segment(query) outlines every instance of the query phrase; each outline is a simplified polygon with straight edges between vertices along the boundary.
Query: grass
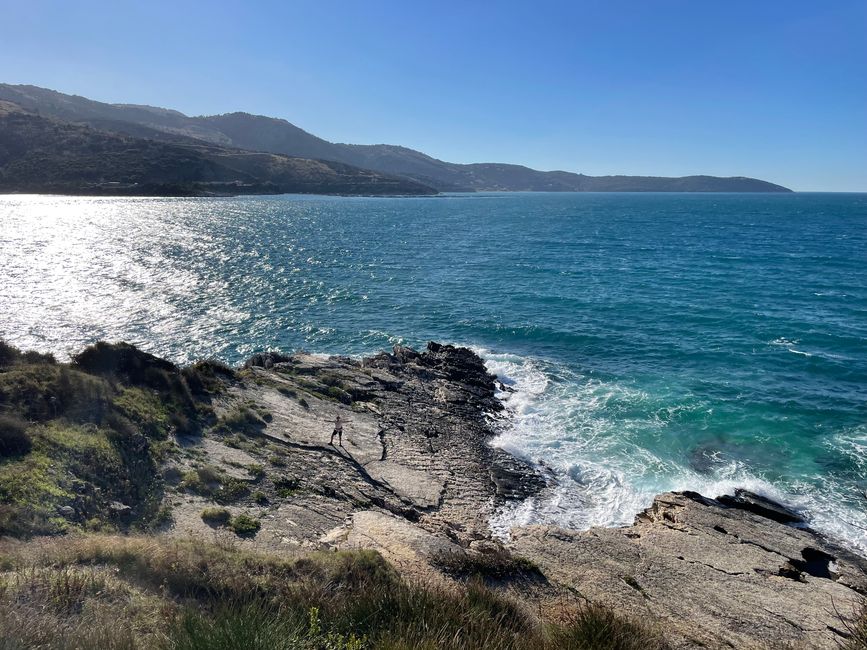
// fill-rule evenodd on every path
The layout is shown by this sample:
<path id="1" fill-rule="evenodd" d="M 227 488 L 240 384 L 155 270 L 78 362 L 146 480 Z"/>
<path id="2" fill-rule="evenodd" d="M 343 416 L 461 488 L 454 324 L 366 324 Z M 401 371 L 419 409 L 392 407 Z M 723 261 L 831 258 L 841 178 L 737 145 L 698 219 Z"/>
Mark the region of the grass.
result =
<path id="1" fill-rule="evenodd" d="M 847 633 L 848 637 L 845 642 L 840 646 L 845 650 L 867 650 L 867 598 L 862 599 L 860 613 L 858 611 L 854 621 L 847 620 L 843 615 L 838 612 L 837 614 L 840 621 L 840 627 Z"/>
<path id="2" fill-rule="evenodd" d="M 217 421 L 216 430 L 226 433 L 256 433 L 264 429 L 267 423 L 264 417 L 253 408 L 245 405 L 239 405 Z"/>
<path id="3" fill-rule="evenodd" d="M 173 450 L 169 433 L 198 431 L 210 421 L 208 395 L 197 397 L 190 384 L 204 370 L 181 369 L 125 344 L 96 344 L 75 357 L 72 364 L 59 364 L 50 356 L 21 352 L 0 341 L 0 465 L 0 535 L 24 536 L 61 533 L 76 529 L 146 528 L 158 523 L 163 486 L 158 466 Z M 132 507 L 131 516 L 120 520 L 109 506 L 115 500 Z M 230 485 L 223 495 L 239 494 L 239 485 Z M 212 370 L 214 382 L 222 371 Z"/>
<path id="4" fill-rule="evenodd" d="M 202 510 L 201 515 L 202 520 L 209 525 L 214 526 L 224 526 L 228 525 L 231 519 L 231 514 L 227 509 L 218 507 L 210 507 Z"/>
<path id="5" fill-rule="evenodd" d="M 144 520 L 156 513 L 161 492 L 158 482 L 155 461 L 150 454 L 146 438 L 125 437 L 123 433 L 89 424 L 72 424 L 62 421 L 53 421 L 32 428 L 33 446 L 31 452 L 15 461 L 0 464 L 0 501 L 5 505 L 0 511 L 0 533 L 13 535 L 56 534 L 93 519 L 109 524 L 119 523 L 109 505 L 114 501 L 132 505 L 136 514 Z"/>
<path id="6" fill-rule="evenodd" d="M 28 423 L 19 417 L 7 415 L 0 415 L 0 458 L 6 458 L 23 455 L 29 453 L 32 448 L 32 441 L 27 432 Z"/>
<path id="7" fill-rule="evenodd" d="M 229 524 L 229 528 L 239 536 L 247 537 L 249 536 L 253 536 L 261 529 L 261 524 L 259 520 L 246 514 L 242 513 L 232 518 Z"/>
<path id="8" fill-rule="evenodd" d="M 170 430 L 170 411 L 155 391 L 136 387 L 129 387 L 121 390 L 113 401 L 119 412 L 141 428 L 146 435 L 154 438 L 163 439 L 167 437 Z"/>
<path id="9" fill-rule="evenodd" d="M 212 465 L 205 464 L 184 474 L 180 483 L 180 487 L 200 496 L 212 499 L 219 503 L 232 503 L 244 497 L 249 491 L 249 486 L 243 481 L 229 476 L 218 468 Z"/>
<path id="10" fill-rule="evenodd" d="M 455 552 L 445 552 L 435 555 L 432 559 L 432 564 L 448 575 L 458 578 L 479 578 L 485 580 L 508 580 L 519 579 L 544 580 L 544 576 L 538 566 L 529 559 L 511 554 L 507 549 L 500 547 L 481 553 Z"/>
<path id="11" fill-rule="evenodd" d="M 577 608 L 565 624 L 548 623 L 523 603 L 474 580 L 452 587 L 405 581 L 375 551 L 319 552 L 296 558 L 247 551 L 231 545 L 150 537 L 89 535 L 25 543 L 8 540 L 0 542 L 0 629 L 4 630 L 1 648 L 47 647 L 56 648 L 151 648 L 170 650 L 249 648 L 298 650 L 425 649 L 466 650 L 488 648 L 511 650 L 601 649 L 605 650 L 658 649 L 666 647 L 659 632 L 593 605 Z"/>
<path id="12" fill-rule="evenodd" d="M 580 650 L 649 650 L 666 648 L 666 644 L 660 635 L 649 632 L 648 628 L 637 622 L 625 620 L 617 616 L 609 609 L 597 604 L 589 604 L 581 607 L 572 614 L 567 625 L 556 628 L 551 632 L 551 640 L 556 647 Z"/>

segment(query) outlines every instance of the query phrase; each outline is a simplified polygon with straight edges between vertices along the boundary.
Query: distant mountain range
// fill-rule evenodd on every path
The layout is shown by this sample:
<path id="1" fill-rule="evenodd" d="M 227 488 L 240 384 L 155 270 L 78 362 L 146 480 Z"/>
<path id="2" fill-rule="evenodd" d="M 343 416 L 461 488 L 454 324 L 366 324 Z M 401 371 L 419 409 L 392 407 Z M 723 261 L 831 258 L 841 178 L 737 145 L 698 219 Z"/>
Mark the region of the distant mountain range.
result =
<path id="1" fill-rule="evenodd" d="M 58 121 L 27 112 L 16 105 L 0 100 L 0 193 L 55 193 L 59 194 L 189 196 L 295 193 L 367 195 L 413 195 L 436 194 L 434 189 L 407 178 L 389 176 L 335 162 L 314 160 L 217 146 L 187 138 L 137 137 L 97 129 L 85 124 Z"/>
<path id="2" fill-rule="evenodd" d="M 542 172 L 518 165 L 492 163 L 452 164 L 404 147 L 389 145 L 355 145 L 332 143 L 311 134 L 284 120 L 242 113 L 194 117 L 173 110 L 141 105 L 109 104 L 33 86 L 0 84 L 0 100 L 11 103 L 0 109 L 0 191 L 61 191 L 75 193 L 104 193 L 123 188 L 137 188 L 142 193 L 244 193 L 307 192 L 349 194 L 426 194 L 444 191 L 574 191 L 791 192 L 788 188 L 761 180 L 743 177 L 690 176 L 677 178 L 630 176 L 589 176 L 563 171 Z M 47 170 L 49 178 L 40 178 L 39 170 Z"/>

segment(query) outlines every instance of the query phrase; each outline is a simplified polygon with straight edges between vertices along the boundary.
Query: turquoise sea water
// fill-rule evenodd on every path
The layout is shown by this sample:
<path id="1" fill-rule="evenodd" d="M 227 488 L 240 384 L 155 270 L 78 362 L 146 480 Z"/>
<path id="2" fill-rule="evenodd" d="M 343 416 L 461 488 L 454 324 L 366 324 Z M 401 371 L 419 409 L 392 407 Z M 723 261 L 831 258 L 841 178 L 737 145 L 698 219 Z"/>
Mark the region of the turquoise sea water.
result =
<path id="1" fill-rule="evenodd" d="M 743 485 L 802 509 L 814 526 L 867 552 L 867 202 L 867 195 L 484 194 L 402 199 L 280 197 L 225 199 L 100 199 L 53 197 L 0 197 L 0 336 L 21 347 L 66 354 L 98 339 L 125 340 L 181 363 L 210 355 L 235 363 L 262 349 L 364 354 L 398 343 L 421 345 L 432 339 L 474 346 L 515 393 L 506 393 L 511 416 L 496 444 L 552 467 L 560 481 L 554 495 L 507 508 L 491 524 L 500 531 L 515 523 L 547 522 L 578 526 L 626 524 L 661 491 L 688 488 L 713 496 Z"/>

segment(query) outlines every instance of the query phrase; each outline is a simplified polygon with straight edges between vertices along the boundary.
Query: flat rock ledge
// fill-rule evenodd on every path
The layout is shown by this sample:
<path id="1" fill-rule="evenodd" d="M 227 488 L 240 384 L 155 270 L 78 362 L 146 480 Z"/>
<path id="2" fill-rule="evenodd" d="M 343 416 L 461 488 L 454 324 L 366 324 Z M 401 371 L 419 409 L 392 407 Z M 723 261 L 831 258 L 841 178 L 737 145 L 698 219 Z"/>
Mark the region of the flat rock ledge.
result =
<path id="1" fill-rule="evenodd" d="M 779 647 L 840 648 L 867 592 L 867 561 L 838 547 L 812 531 L 775 520 L 786 509 L 744 492 L 738 498 L 708 499 L 694 492 L 661 494 L 631 527 L 577 531 L 536 525 L 512 530 L 512 549 L 538 563 L 548 578 L 578 590 L 581 596 L 637 618 L 661 619 L 675 647 L 775 648 Z"/>
<path id="2" fill-rule="evenodd" d="M 245 412 L 245 435 L 217 428 L 200 439 L 180 441 L 186 450 L 178 475 L 205 460 L 236 481 L 247 481 L 259 498 L 229 504 L 231 513 L 248 512 L 262 521 L 259 533 L 236 543 L 287 553 L 314 548 L 370 548 L 378 550 L 407 576 L 448 580 L 435 566 L 444 553 L 475 554 L 501 549 L 503 543 L 493 539 L 488 521 L 503 500 L 524 498 L 545 489 L 551 478 L 488 444 L 504 408 L 496 396 L 496 379 L 471 350 L 431 342 L 422 353 L 402 346 L 367 359 L 267 353 L 252 357 L 214 408 L 226 422 Z M 867 563 L 806 528 L 794 512 L 746 492 L 714 501 L 693 493 L 664 493 L 630 527 L 577 531 L 539 525 L 513 529 L 507 549 L 536 563 L 544 575 L 543 587 L 512 586 L 539 601 L 539 611 L 554 610 L 559 602 L 581 600 L 603 603 L 624 615 L 660 624 L 674 647 L 772 648 L 777 647 L 838 648 L 867 591 Z M 199 517 L 206 500 L 179 489 L 168 494 L 176 519 L 168 535 L 216 535 Z M 347 421 L 341 447 L 328 444 L 336 415 Z"/>

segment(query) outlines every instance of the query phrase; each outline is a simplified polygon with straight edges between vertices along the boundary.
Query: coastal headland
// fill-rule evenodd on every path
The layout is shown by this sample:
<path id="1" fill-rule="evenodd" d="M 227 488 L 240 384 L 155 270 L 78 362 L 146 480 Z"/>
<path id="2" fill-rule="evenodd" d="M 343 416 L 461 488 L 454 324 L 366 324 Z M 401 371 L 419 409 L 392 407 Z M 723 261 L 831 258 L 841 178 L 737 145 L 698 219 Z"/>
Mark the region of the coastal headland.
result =
<path id="1" fill-rule="evenodd" d="M 626 626 L 637 643 L 599 647 L 796 647 L 835 648 L 862 640 L 861 608 L 867 589 L 867 561 L 811 530 L 798 514 L 745 490 L 716 500 L 690 492 L 662 494 L 629 527 L 580 531 L 544 526 L 513 528 L 508 539 L 495 538 L 487 522 L 509 500 L 530 498 L 549 489 L 554 478 L 488 444 L 509 418 L 497 396 L 497 379 L 471 350 L 431 342 L 422 352 L 402 347 L 364 359 L 303 354 L 258 353 L 237 370 L 209 361 L 183 369 L 124 344 L 99 343 L 62 365 L 49 357 L 0 345 L 0 497 L 0 597 L 9 605 L 0 622 L 24 636 L 23 616 L 48 594 L 70 608 L 65 617 L 73 622 L 106 605 L 97 592 L 129 607 L 130 598 L 158 598 L 142 586 L 158 572 L 158 557 L 184 550 L 176 568 L 191 562 L 210 577 L 208 597 L 229 598 L 220 558 L 201 549 L 222 549 L 231 565 L 241 557 L 253 592 L 275 595 L 303 574 L 300 565 L 329 585 L 394 571 L 401 581 L 435 590 L 484 588 L 516 610 L 493 621 L 507 628 L 515 615 L 550 647 L 597 647 L 575 641 L 557 645 L 558 625 L 569 631 L 592 614 Z M 58 596 L 54 574 L 96 577 L 107 567 L 113 571 L 98 590 L 85 580 Z M 161 608 L 182 607 L 195 595 L 164 579 Z M 330 561 L 365 552 L 365 567 L 336 578 Z M 361 647 L 378 633 L 364 628 L 354 644 L 347 631 L 333 631 L 344 647 Z M 444 647 L 485 647 L 479 639 L 462 638 Z M 252 557 L 266 557 L 283 567 L 279 586 L 272 582 L 274 565 Z M 344 422 L 342 441 L 331 438 L 336 416 Z M 523 647 L 517 637 L 487 647 Z M 126 584 L 131 565 L 136 567 L 134 587 Z M 372 647 L 405 647 L 378 642 Z"/>

